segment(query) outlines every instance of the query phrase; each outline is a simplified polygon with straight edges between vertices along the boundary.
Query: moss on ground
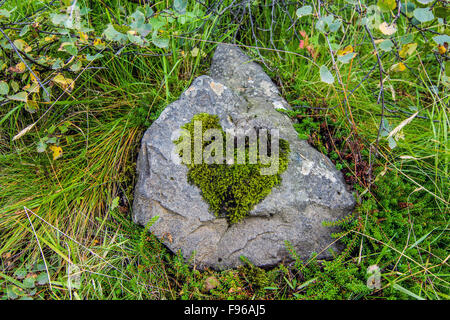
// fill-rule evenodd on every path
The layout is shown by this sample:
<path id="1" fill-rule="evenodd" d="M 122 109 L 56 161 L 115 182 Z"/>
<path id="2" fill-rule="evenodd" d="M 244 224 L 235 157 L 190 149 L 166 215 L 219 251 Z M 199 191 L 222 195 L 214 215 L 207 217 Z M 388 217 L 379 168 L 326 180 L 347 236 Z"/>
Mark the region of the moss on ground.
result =
<path id="1" fill-rule="evenodd" d="M 257 163 L 253 164 L 249 164 L 249 150 L 248 141 L 246 141 L 245 152 L 245 164 L 237 164 L 238 149 L 234 151 L 234 164 L 217 163 L 211 164 L 202 163 L 198 164 L 194 164 L 194 152 L 191 152 L 191 159 L 190 163 L 183 162 L 189 169 L 187 176 L 189 183 L 195 185 L 200 188 L 203 198 L 209 205 L 210 209 L 217 217 L 225 215 L 230 223 L 235 223 L 240 221 L 247 216 L 253 207 L 271 193 L 272 188 L 275 187 L 281 183 L 281 174 L 287 169 L 290 149 L 287 140 L 280 139 L 279 158 L 279 167 L 277 172 L 272 175 L 262 175 L 260 169 L 271 165 L 262 164 L 259 153 L 257 156 Z M 209 129 L 219 129 L 223 139 L 222 141 L 226 141 L 226 135 L 221 126 L 217 116 L 204 113 L 195 114 L 190 122 L 182 126 L 182 129 L 186 129 L 189 133 L 191 138 L 191 150 L 194 150 L 194 121 L 202 121 L 202 133 Z M 201 150 L 205 150 L 211 143 L 211 141 L 203 141 Z M 175 140 L 175 144 L 179 145 L 183 138 Z M 224 142 L 223 147 L 223 155 L 226 151 L 226 146 Z M 256 142 L 259 146 L 259 137 Z M 183 156 L 182 150 L 178 153 Z"/>

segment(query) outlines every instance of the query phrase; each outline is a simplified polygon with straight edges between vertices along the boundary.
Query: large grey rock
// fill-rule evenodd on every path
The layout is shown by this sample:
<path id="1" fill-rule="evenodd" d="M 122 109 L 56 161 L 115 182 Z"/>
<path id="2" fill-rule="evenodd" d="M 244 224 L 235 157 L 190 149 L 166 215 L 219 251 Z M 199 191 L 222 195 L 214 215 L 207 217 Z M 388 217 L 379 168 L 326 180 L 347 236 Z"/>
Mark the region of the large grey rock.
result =
<path id="1" fill-rule="evenodd" d="M 218 269 L 238 266 L 242 263 L 240 256 L 244 256 L 257 266 L 269 266 L 290 259 L 284 241 L 289 241 L 303 259 L 309 258 L 312 252 L 320 253 L 319 258 L 330 258 L 329 248 L 336 251 L 340 249 L 329 234 L 337 230 L 322 226 L 322 222 L 340 219 L 349 213 L 354 207 L 354 197 L 348 192 L 341 173 L 337 171 L 331 161 L 313 148 L 305 141 L 299 140 L 289 118 L 275 108 L 290 108 L 287 102 L 281 97 L 276 87 L 260 66 L 253 62 L 239 48 L 229 45 L 219 45 L 214 53 L 210 76 L 198 76 L 179 99 L 166 107 L 160 116 L 144 134 L 137 164 L 138 179 L 135 191 L 133 218 L 136 223 L 146 225 L 153 216 L 160 216 L 149 230 L 174 252 L 180 250 L 186 259 L 193 257 L 191 262 L 199 267 L 212 267 Z M 282 183 L 277 187 L 251 211 L 249 216 L 240 223 L 229 225 L 225 218 L 216 218 L 208 209 L 208 205 L 203 199 L 198 188 L 187 182 L 187 167 L 172 161 L 173 143 L 171 139 L 172 133 L 191 120 L 194 115 L 202 112 L 218 115 L 223 129 L 240 127 L 279 128 L 280 137 L 289 141 L 291 150 L 288 169 L 282 174 Z"/>

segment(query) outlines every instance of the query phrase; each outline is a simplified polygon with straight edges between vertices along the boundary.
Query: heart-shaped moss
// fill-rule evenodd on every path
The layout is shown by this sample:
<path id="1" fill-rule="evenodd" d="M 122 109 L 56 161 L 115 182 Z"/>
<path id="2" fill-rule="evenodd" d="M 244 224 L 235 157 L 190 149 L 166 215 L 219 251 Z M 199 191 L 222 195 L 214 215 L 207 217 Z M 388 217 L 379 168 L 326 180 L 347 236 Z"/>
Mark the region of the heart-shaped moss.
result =
<path id="1" fill-rule="evenodd" d="M 259 153 L 257 156 L 257 161 L 254 165 L 249 163 L 249 153 L 248 140 L 245 149 L 245 164 L 238 164 L 237 157 L 237 151 L 234 152 L 234 164 L 230 164 L 222 163 L 218 164 L 194 163 L 194 153 L 192 151 L 188 161 L 182 161 L 189 169 L 187 176 L 189 182 L 199 188 L 203 197 L 210 207 L 210 210 L 217 216 L 226 216 L 231 224 L 238 222 L 248 215 L 252 208 L 269 194 L 273 188 L 281 183 L 281 175 L 287 168 L 289 156 L 289 143 L 285 140 L 279 139 L 279 159 L 278 170 L 275 174 L 269 175 L 261 175 L 261 168 L 271 166 L 261 162 Z M 194 121 L 202 121 L 202 135 L 209 129 L 218 129 L 224 141 L 226 141 L 226 135 L 221 126 L 217 116 L 204 113 L 199 113 L 194 116 L 191 121 L 182 126 L 190 136 L 189 140 L 191 149 L 194 150 Z M 211 141 L 202 141 L 202 153 L 211 143 Z M 179 146 L 184 138 L 181 137 L 174 143 Z M 223 147 L 223 154 L 226 154 L 226 147 L 224 142 Z M 183 148 L 179 152 L 180 156 L 183 156 Z M 259 145 L 259 137 L 257 142 Z"/>

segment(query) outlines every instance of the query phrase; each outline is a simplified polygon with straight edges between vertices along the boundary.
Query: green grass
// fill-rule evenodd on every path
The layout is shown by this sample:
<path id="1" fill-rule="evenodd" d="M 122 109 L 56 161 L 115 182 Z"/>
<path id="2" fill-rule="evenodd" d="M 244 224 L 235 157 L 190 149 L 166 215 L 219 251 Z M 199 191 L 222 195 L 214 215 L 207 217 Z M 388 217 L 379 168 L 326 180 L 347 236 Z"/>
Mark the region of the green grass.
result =
<path id="1" fill-rule="evenodd" d="M 38 299 L 368 299 L 449 299 L 449 196 L 448 87 L 442 84 L 442 75 L 428 47 L 406 59 L 413 71 L 389 73 L 384 96 L 401 110 L 413 113 L 415 108 L 428 119 L 416 118 L 404 127 L 396 148 L 390 150 L 386 137 L 381 137 L 376 158 L 374 154 L 382 110 L 377 98 L 379 81 L 377 68 L 351 95 L 350 90 L 358 84 L 377 61 L 370 40 L 361 26 L 344 25 L 346 32 L 329 36 L 340 49 L 351 43 L 359 54 L 351 64 L 339 65 L 342 84 L 328 85 L 320 81 L 319 65 L 332 67 L 331 57 L 326 46 L 322 45 L 310 17 L 303 18 L 293 27 L 288 15 L 276 8 L 277 23 L 271 27 L 271 6 L 253 6 L 253 23 L 261 26 L 253 35 L 248 17 L 242 22 L 236 40 L 249 55 L 259 62 L 264 56 L 265 68 L 290 104 L 322 109 L 301 108 L 294 116 L 300 119 L 298 131 L 322 152 L 330 156 L 357 190 L 358 204 L 352 219 L 340 222 L 343 232 L 334 236 L 347 245 L 347 249 L 332 261 L 300 260 L 292 250 L 293 262 L 265 270 L 249 265 L 233 270 L 218 271 L 193 269 L 178 255 L 170 252 L 151 234 L 131 222 L 136 157 L 143 132 L 169 103 L 177 99 L 196 76 L 207 74 L 216 42 L 232 42 L 237 26 L 228 12 L 219 18 L 211 14 L 200 30 L 201 20 L 185 25 L 173 24 L 170 30 L 179 32 L 170 39 L 169 49 L 126 47 L 119 56 L 113 48 L 92 65 L 101 69 L 86 69 L 76 81 L 74 91 L 65 94 L 55 103 L 40 103 L 37 113 L 27 113 L 23 103 L 8 103 L 0 107 L 0 298 L 27 297 Z M 127 0 L 93 1 L 89 18 L 93 28 L 101 30 L 116 17 L 124 24 L 125 13 L 133 13 L 136 5 Z M 39 139 L 46 136 L 55 137 L 63 150 L 62 158 L 53 161 L 51 150 L 39 154 L 36 150 Z M 8 8 L 17 7 L 11 19 L 20 19 L 42 6 L 40 1 L 11 1 L 4 5 Z M 301 48 L 293 32 L 305 30 L 320 54 L 315 61 Z M 377 264 L 381 271 L 381 289 L 372 290 L 366 286 L 368 266 Z M 410 115 L 401 112 L 390 113 L 385 110 L 390 127 L 394 128 Z M 205 281 L 211 277 L 217 279 L 220 285 L 210 290 L 205 290 Z M 396 60 L 395 55 L 389 54 L 382 59 L 386 71 Z M 24 128 L 36 122 L 35 126 L 18 140 L 12 138 Z M 441 83 L 440 100 L 433 93 L 431 84 Z M 366 171 L 373 167 L 373 185 L 369 186 Z M 410 32 L 400 20 L 398 32 L 402 35 Z M 55 101 L 62 91 L 54 87 L 50 101 Z M 158 2 L 153 9 L 160 11 L 167 7 L 166 2 Z M 357 16 L 351 9 L 339 13 L 349 18 Z M 205 53 L 193 56 L 190 51 L 196 47 Z M 344 103 L 342 90 L 348 97 L 348 104 Z M 288 9 L 293 17 L 296 6 Z"/>

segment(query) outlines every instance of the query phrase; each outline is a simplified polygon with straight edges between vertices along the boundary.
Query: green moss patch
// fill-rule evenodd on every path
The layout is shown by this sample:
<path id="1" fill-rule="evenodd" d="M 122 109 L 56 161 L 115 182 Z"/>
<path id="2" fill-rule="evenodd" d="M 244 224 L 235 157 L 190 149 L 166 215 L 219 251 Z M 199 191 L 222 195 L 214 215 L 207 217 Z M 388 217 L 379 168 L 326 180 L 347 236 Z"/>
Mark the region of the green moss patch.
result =
<path id="1" fill-rule="evenodd" d="M 184 163 L 189 169 L 187 176 L 188 182 L 200 188 L 203 198 L 209 205 L 211 211 L 218 217 L 226 216 L 230 223 L 235 223 L 240 221 L 247 216 L 253 207 L 267 196 L 273 188 L 281 183 L 281 174 L 287 169 L 290 149 L 287 141 L 279 138 L 279 164 L 278 171 L 272 175 L 262 175 L 260 171 L 264 166 L 271 166 L 262 163 L 258 152 L 256 164 L 249 164 L 249 151 L 248 142 L 246 139 L 245 152 L 246 159 L 245 164 L 237 164 L 237 150 L 234 150 L 234 164 L 227 164 L 223 163 L 217 164 L 194 164 L 194 152 L 191 152 L 191 160 L 189 164 Z M 220 130 L 223 140 L 223 153 L 225 156 L 226 148 L 226 135 L 221 126 L 217 116 L 204 113 L 199 113 L 192 118 L 191 122 L 185 124 L 181 127 L 187 130 L 191 135 L 192 150 L 194 150 L 194 121 L 202 121 L 202 130 L 203 134 L 207 129 L 216 129 Z M 202 146 L 203 150 L 212 143 L 210 141 L 203 141 Z M 182 138 L 174 142 L 178 145 L 181 142 Z M 183 152 L 178 152 L 182 156 Z M 257 141 L 259 146 L 259 137 Z"/>

